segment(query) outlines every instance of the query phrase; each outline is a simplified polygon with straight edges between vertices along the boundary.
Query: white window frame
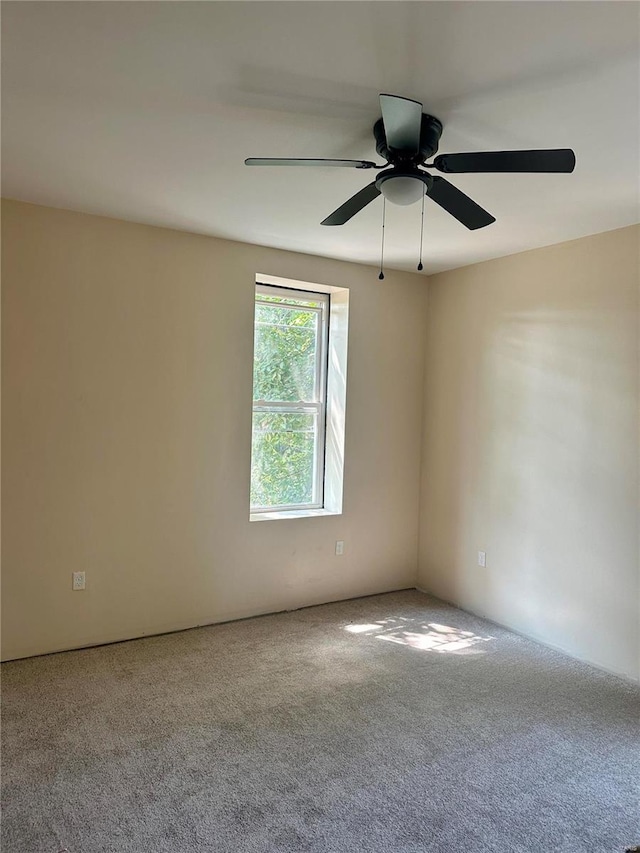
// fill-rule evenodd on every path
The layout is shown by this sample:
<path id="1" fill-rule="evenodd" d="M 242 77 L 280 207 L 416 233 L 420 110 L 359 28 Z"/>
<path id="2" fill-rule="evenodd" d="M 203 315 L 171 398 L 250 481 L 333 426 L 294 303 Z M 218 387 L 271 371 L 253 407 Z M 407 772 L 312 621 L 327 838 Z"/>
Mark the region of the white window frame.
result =
<path id="1" fill-rule="evenodd" d="M 324 483 L 323 506 L 316 509 L 297 509 L 287 508 L 280 511 L 273 510 L 265 512 L 249 511 L 250 522 L 268 522 L 342 515 L 343 509 L 347 397 L 346 392 L 347 378 L 349 314 L 350 293 L 348 288 L 334 284 L 303 281 L 257 272 L 251 292 L 251 301 L 246 310 L 251 311 L 252 327 L 255 328 L 255 284 L 271 285 L 293 291 L 294 298 L 299 291 L 330 295 L 328 348 L 326 362 L 326 419 L 324 435 Z"/>
<path id="2" fill-rule="evenodd" d="M 253 400 L 253 413 L 266 412 L 283 412 L 295 414 L 314 414 L 317 427 L 315 435 L 314 450 L 314 466 L 312 491 L 313 499 L 310 503 L 267 506 L 250 506 L 251 515 L 260 514 L 318 510 L 324 508 L 325 454 L 327 399 L 327 361 L 329 336 L 330 294 L 308 290 L 294 289 L 257 281 L 255 291 L 256 297 L 254 301 L 254 329 L 256 328 L 255 305 L 275 305 L 286 310 L 302 310 L 314 313 L 318 316 L 318 345 L 316 349 L 316 362 L 314 392 L 314 400 L 284 401 Z M 320 303 L 318 307 L 296 305 L 291 303 L 275 303 L 258 299 L 261 294 L 286 299 L 311 301 Z"/>

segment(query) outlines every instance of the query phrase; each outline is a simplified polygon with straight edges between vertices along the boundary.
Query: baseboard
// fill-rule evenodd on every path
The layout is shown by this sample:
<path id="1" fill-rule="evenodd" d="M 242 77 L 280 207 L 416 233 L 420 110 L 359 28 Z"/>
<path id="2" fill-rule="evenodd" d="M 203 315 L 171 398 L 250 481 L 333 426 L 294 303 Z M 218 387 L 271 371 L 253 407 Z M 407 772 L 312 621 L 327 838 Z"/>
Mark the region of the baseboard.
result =
<path id="1" fill-rule="evenodd" d="M 414 585 L 368 592 L 364 592 L 342 598 L 324 600 L 292 607 L 284 607 L 279 609 L 258 611 L 252 610 L 240 611 L 224 614 L 213 620 L 184 625 L 178 625 L 160 626 L 129 635 L 122 635 L 111 638 L 89 640 L 75 644 L 61 646 L 44 651 L 40 650 L 11 654 L 1 658 L 2 664 L 20 660 L 94 648 L 179 633 L 191 630 L 242 621 L 317 607 L 321 606 L 383 595 L 415 589 Z"/>
<path id="2" fill-rule="evenodd" d="M 458 603 L 443 598 L 417 585 L 416 590 L 437 599 L 450 606 L 458 609 L 470 615 L 475 616 L 524 638 L 530 640 L 564 655 L 572 659 L 590 666 L 600 671 L 617 677 L 634 685 L 640 684 L 640 679 L 618 670 L 612 669 L 592 660 L 577 655 L 565 648 L 549 642 L 538 636 L 523 631 L 507 623 L 498 620 L 481 612 L 465 607 Z"/>
<path id="3" fill-rule="evenodd" d="M 608 674 L 613 675 L 637 686 L 640 680 L 622 672 L 611 669 L 599 663 L 576 655 L 565 648 L 549 642 L 538 636 L 527 633 L 509 624 L 495 619 L 490 616 L 441 597 L 416 584 L 415 586 L 378 590 L 374 592 L 365 592 L 343 598 L 331 599 L 293 607 L 274 610 L 254 611 L 238 611 L 213 620 L 194 624 L 161 627 L 139 633 L 56 648 L 45 651 L 36 651 L 6 657 L 1 660 L 7 662 L 42 656 L 98 647 L 160 636 L 256 618 L 307 609 L 337 603 L 362 599 L 415 589 L 450 606 L 494 624 L 519 636 L 537 643 Z"/>

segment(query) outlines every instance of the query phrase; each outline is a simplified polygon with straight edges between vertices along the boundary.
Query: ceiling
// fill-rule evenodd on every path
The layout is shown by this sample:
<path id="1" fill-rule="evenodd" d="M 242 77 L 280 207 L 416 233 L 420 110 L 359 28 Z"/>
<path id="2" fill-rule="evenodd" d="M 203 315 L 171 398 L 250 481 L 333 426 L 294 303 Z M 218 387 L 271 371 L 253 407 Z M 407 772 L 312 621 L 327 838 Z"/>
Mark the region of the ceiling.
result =
<path id="1" fill-rule="evenodd" d="M 438 271 L 631 224 L 640 220 L 640 85 L 638 4 L 630 2 L 534 2 L 2 2 L 2 190 L 7 197 L 330 257 L 377 264 L 380 248 L 381 200 L 376 201 L 343 227 L 321 227 L 320 220 L 372 179 L 369 172 L 346 169 L 246 168 L 244 157 L 264 156 L 378 159 L 370 129 L 379 115 L 378 94 L 385 91 L 418 100 L 445 124 L 439 152 L 572 146 L 578 162 L 572 175 L 459 175 L 450 179 L 496 217 L 495 224 L 472 233 L 430 201 L 425 207 L 425 273 Z M 385 260 L 387 267 L 416 270 L 420 235 L 420 204 L 404 208 L 387 205 Z"/>

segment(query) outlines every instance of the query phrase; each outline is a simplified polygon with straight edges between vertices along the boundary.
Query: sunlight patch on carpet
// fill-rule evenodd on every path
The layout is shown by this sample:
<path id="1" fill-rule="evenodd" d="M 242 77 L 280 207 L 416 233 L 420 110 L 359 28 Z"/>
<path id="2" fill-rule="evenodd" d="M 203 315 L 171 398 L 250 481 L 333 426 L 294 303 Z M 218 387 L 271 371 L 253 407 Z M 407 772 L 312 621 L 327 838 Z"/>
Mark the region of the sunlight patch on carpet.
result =
<path id="1" fill-rule="evenodd" d="M 470 631 L 434 622 L 425 623 L 420 620 L 403 617 L 390 617 L 373 623 L 351 623 L 343 627 L 348 633 L 370 636 L 416 649 L 426 651 L 464 655 L 476 655 L 487 653 L 482 649 L 476 647 L 480 644 L 492 641 L 494 637 L 478 635 Z"/>

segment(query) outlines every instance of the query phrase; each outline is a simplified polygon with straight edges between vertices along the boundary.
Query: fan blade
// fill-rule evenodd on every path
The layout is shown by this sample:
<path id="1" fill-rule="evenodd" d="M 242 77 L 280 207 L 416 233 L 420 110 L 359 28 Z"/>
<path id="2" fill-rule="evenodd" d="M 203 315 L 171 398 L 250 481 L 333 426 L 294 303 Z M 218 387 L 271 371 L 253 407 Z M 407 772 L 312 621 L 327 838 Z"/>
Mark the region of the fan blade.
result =
<path id="1" fill-rule="evenodd" d="M 495 218 L 477 204 L 465 194 L 445 179 L 434 175 L 432 187 L 427 193 L 429 197 L 469 229 L 474 230 L 484 227 L 495 222 Z"/>
<path id="2" fill-rule="evenodd" d="M 249 158 L 244 161 L 246 166 L 311 166 L 320 167 L 324 166 L 333 167 L 349 167 L 363 169 L 375 168 L 376 164 L 370 161 L 358 160 L 332 159 L 298 159 L 276 158 Z"/>
<path id="3" fill-rule="evenodd" d="M 365 187 L 349 199 L 325 219 L 321 224 L 329 226 L 342 225 L 352 218 L 352 217 L 381 194 L 376 185 L 375 181 Z"/>
<path id="4" fill-rule="evenodd" d="M 570 149 L 548 149 L 546 150 L 534 150 L 448 154 L 440 155 L 435 158 L 434 164 L 437 169 L 446 173 L 518 173 L 571 173 L 575 166 L 575 153 Z"/>
<path id="5" fill-rule="evenodd" d="M 419 152 L 422 116 L 422 104 L 416 101 L 388 94 L 383 94 L 379 96 L 387 146 L 392 149 L 414 154 Z"/>

